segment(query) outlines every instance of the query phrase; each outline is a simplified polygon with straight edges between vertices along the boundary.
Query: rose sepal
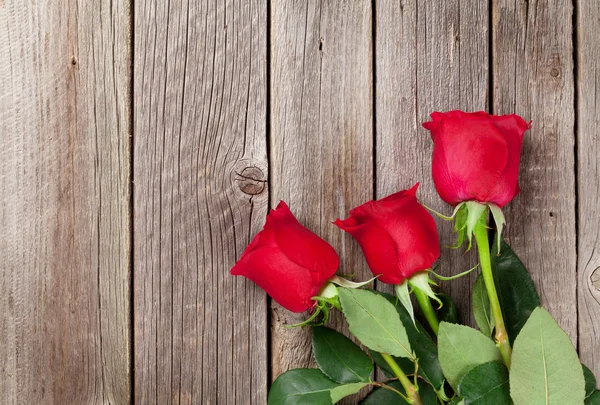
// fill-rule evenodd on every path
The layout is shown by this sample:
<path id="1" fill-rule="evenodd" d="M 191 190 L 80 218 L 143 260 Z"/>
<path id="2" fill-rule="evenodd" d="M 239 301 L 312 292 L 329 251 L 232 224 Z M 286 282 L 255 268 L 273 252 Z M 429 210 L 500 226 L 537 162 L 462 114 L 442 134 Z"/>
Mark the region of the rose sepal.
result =
<path id="1" fill-rule="evenodd" d="M 433 300 L 437 301 L 439 305 L 438 309 L 442 307 L 442 301 L 438 298 L 436 294 L 431 287 L 431 285 L 438 286 L 429 276 L 430 269 L 424 270 L 426 271 L 416 273 L 411 277 L 408 280 L 409 285 L 411 286 L 413 290 L 417 289 Z"/>
<path id="2" fill-rule="evenodd" d="M 447 221 L 455 220 L 454 232 L 458 234 L 456 244 L 450 247 L 456 249 L 462 246 L 465 239 L 468 239 L 469 243 L 467 251 L 471 249 L 472 245 L 472 239 L 474 230 L 477 223 L 484 213 L 489 209 L 495 222 L 498 235 L 501 236 L 506 220 L 501 208 L 496 203 L 483 203 L 476 201 L 464 201 L 455 206 L 452 216 L 446 216 L 430 208 L 425 206 L 430 211 L 440 218 Z"/>
<path id="3" fill-rule="evenodd" d="M 372 282 L 380 276 L 378 275 L 366 281 L 357 283 L 337 275 L 335 275 L 329 279 L 329 282 L 337 285 L 341 287 L 353 289 L 359 288 L 364 286 Z"/>
<path id="4" fill-rule="evenodd" d="M 427 308 L 425 308 L 423 300 L 430 298 L 436 301 L 439 305 L 438 309 L 442 307 L 443 304 L 431 287 L 431 285 L 438 286 L 429 276 L 430 268 L 416 273 L 402 283 L 395 285 L 395 291 L 398 299 L 410 316 L 412 321 L 416 325 L 414 314 L 414 308 L 409 294 L 414 293 L 420 305 L 423 312 L 427 312 Z"/>
<path id="5" fill-rule="evenodd" d="M 339 294 L 338 287 L 354 289 L 362 287 L 374 281 L 378 276 L 372 278 L 364 282 L 353 282 L 337 275 L 333 275 L 326 283 L 321 290 L 318 295 L 311 298 L 315 303 L 312 309 L 313 312 L 309 318 L 303 322 L 291 325 L 286 325 L 287 328 L 309 326 L 320 326 L 327 322 L 330 310 L 334 307 L 341 311 L 342 309 L 338 298 Z M 320 321 L 313 322 L 320 313 L 324 316 Z"/>

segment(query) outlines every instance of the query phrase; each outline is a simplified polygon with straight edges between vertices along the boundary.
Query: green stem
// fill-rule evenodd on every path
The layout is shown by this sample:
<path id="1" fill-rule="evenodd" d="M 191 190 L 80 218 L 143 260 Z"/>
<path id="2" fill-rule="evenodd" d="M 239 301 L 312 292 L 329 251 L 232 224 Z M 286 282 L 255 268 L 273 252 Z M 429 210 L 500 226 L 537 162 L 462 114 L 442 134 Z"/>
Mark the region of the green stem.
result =
<path id="1" fill-rule="evenodd" d="M 424 314 L 426 319 L 435 335 L 437 336 L 439 328 L 439 321 L 435 310 L 432 305 L 429 297 L 418 288 L 414 288 L 413 292 L 420 307 Z"/>
<path id="2" fill-rule="evenodd" d="M 484 282 L 489 299 L 491 310 L 495 320 L 495 336 L 496 344 L 499 349 L 507 368 L 510 370 L 512 349 L 511 349 L 496 289 L 491 265 L 490 250 L 489 242 L 485 218 L 487 217 L 487 209 L 485 215 L 477 222 L 473 233 L 476 240 Z"/>
<path id="3" fill-rule="evenodd" d="M 392 356 L 386 353 L 380 353 L 383 358 L 390 367 L 394 373 L 397 377 L 399 381 L 406 391 L 407 397 L 409 403 L 415 405 L 422 405 L 422 402 L 418 393 L 418 389 L 409 379 L 401 369 Z"/>
<path id="4" fill-rule="evenodd" d="M 390 386 L 387 385 L 383 383 L 377 382 L 372 382 L 371 384 L 374 386 L 382 388 L 393 392 L 397 394 L 403 398 L 405 398 L 405 396 L 399 391 Z"/>

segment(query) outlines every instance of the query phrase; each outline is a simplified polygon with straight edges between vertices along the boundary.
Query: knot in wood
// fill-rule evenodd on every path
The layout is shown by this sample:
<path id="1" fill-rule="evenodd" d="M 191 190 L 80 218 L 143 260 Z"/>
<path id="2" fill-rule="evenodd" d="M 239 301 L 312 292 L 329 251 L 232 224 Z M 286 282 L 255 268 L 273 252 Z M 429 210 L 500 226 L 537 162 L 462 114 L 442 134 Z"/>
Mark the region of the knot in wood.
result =
<path id="1" fill-rule="evenodd" d="M 598 267 L 594 270 L 593 270 L 590 276 L 590 281 L 593 287 L 598 291 L 600 291 L 600 267 Z"/>
<path id="2" fill-rule="evenodd" d="M 548 64 L 547 70 L 553 81 L 557 84 L 562 84 L 562 77 L 563 65 L 561 61 L 561 57 L 558 53 L 554 53 L 549 55 Z"/>
<path id="3" fill-rule="evenodd" d="M 251 195 L 255 195 L 259 194 L 263 192 L 266 186 L 266 182 L 263 171 L 259 168 L 255 166 L 249 166 L 251 167 L 246 167 L 241 171 L 236 173 L 238 185 L 241 191 L 246 194 Z"/>

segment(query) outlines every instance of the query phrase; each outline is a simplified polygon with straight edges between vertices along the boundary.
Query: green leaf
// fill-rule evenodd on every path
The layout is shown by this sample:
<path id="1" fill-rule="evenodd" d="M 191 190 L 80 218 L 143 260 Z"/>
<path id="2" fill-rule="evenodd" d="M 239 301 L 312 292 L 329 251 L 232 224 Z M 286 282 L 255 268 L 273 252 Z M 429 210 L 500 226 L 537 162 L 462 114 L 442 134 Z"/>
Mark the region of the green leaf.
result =
<path id="1" fill-rule="evenodd" d="M 441 387 L 444 381 L 444 375 L 440 366 L 438 358 L 438 351 L 437 347 L 427 332 L 419 322 L 413 323 L 407 311 L 397 300 L 394 296 L 384 293 L 376 292 L 395 306 L 396 310 L 405 328 L 410 343 L 419 362 L 419 375 L 424 378 L 437 389 Z M 406 359 L 396 358 L 396 360 L 405 373 L 410 374 L 414 374 L 414 365 L 411 360 Z M 394 377 L 392 372 L 389 377 Z M 376 363 L 383 369 L 379 363 Z M 381 359 L 386 365 L 388 364 Z"/>
<path id="2" fill-rule="evenodd" d="M 509 384 L 509 376 L 508 371 L 503 364 L 496 362 L 488 362 L 475 367 L 467 374 L 462 378 L 458 385 L 458 392 L 464 399 L 464 405 L 485 405 L 489 404 L 500 405 L 511 405 L 512 401 L 510 397 Z"/>
<path id="3" fill-rule="evenodd" d="M 439 361 L 445 376 L 452 387 L 456 389 L 459 382 L 472 368 L 478 365 L 492 361 L 502 361 L 500 353 L 492 341 L 477 330 L 465 326 L 442 322 L 439 329 L 438 338 Z"/>
<path id="4" fill-rule="evenodd" d="M 515 254 L 507 243 L 503 239 L 500 245 L 500 255 L 498 255 L 498 246 L 497 239 L 492 248 L 491 259 L 495 282 L 507 331 L 511 345 L 531 314 L 540 304 L 539 298 L 534 284 L 529 274 L 519 259 Z"/>
<path id="5" fill-rule="evenodd" d="M 370 384 L 367 382 L 362 382 L 360 383 L 354 383 L 341 385 L 331 390 L 331 399 L 334 404 L 341 400 L 343 398 L 350 395 L 358 393 L 361 389 Z"/>
<path id="6" fill-rule="evenodd" d="M 341 385 L 336 383 L 328 378 L 318 369 L 293 369 L 279 376 L 274 382 L 269 392 L 268 399 L 268 405 L 332 405 L 344 397 L 356 393 L 369 383 L 357 383 Z"/>
<path id="7" fill-rule="evenodd" d="M 442 306 L 437 312 L 439 321 L 442 322 L 442 321 L 455 324 L 459 323 L 458 313 L 454 304 L 451 298 L 447 295 L 441 293 L 437 295 L 442 302 Z"/>
<path id="8" fill-rule="evenodd" d="M 600 392 L 599 390 L 595 390 L 592 394 L 585 399 L 584 405 L 600 405 Z"/>
<path id="9" fill-rule="evenodd" d="M 409 404 L 405 400 L 396 393 L 385 388 L 380 387 L 373 390 L 364 400 L 360 402 L 360 405 L 400 405 Z M 430 385 L 420 379 L 418 383 L 419 392 L 423 405 L 438 405 L 436 393 L 435 392 Z M 386 383 L 386 385 L 404 394 L 405 390 L 398 381 L 391 381 L 393 382 Z"/>
<path id="10" fill-rule="evenodd" d="M 339 296 L 343 311 L 349 325 L 351 333 L 364 345 L 373 350 L 390 354 L 399 357 L 414 358 L 405 328 L 394 305 L 381 296 L 366 290 L 354 290 L 339 288 Z"/>
<path id="11" fill-rule="evenodd" d="M 582 368 L 575 350 L 569 338 L 545 309 L 539 307 L 533 311 L 514 343 L 510 376 L 511 395 L 516 405 L 527 404 L 533 405 L 538 404 L 548 405 L 583 404 L 585 396 L 585 382 Z"/>
<path id="12" fill-rule="evenodd" d="M 477 278 L 474 285 L 472 295 L 472 304 L 473 314 L 477 325 L 482 333 L 488 337 L 492 336 L 495 322 L 491 311 L 489 299 L 485 288 L 485 284 L 481 272 Z"/>
<path id="13" fill-rule="evenodd" d="M 269 392 L 268 399 L 268 405 L 332 405 L 331 390 L 339 386 L 338 384 L 328 378 L 318 369 L 293 369 L 279 376 L 274 382 Z"/>
<path id="14" fill-rule="evenodd" d="M 596 381 L 595 377 L 590 369 L 586 366 L 582 364 L 583 371 L 584 375 L 585 383 L 586 398 L 592 395 L 596 389 Z"/>
<path id="15" fill-rule="evenodd" d="M 449 402 L 449 405 L 465 405 L 464 399 L 460 397 L 457 397 L 455 398 Z"/>
<path id="16" fill-rule="evenodd" d="M 321 371 L 327 376 L 334 381 L 341 384 L 364 382 L 369 381 L 373 368 L 373 364 L 369 356 L 347 337 L 340 333 L 331 329 L 324 327 L 314 327 L 312 337 L 312 345 L 314 357 Z"/>

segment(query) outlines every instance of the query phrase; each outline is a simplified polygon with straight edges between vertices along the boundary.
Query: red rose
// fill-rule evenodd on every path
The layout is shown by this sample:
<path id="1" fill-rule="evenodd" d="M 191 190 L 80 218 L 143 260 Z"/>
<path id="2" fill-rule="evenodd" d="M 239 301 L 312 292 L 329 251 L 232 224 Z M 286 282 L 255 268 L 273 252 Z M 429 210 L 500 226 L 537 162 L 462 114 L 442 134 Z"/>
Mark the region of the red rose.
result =
<path id="1" fill-rule="evenodd" d="M 257 234 L 245 251 L 240 259 L 231 270 L 231 275 L 243 275 L 257 284 L 263 289 L 276 301 L 291 312 L 302 312 L 311 307 L 314 303 L 311 298 L 318 295 L 321 289 L 328 279 L 334 275 L 339 265 L 339 258 L 333 247 L 300 224 L 292 214 L 285 202 L 281 201 L 275 210 L 271 210 L 267 217 L 263 230 Z"/>
<path id="2" fill-rule="evenodd" d="M 429 269 L 440 254 L 438 235 L 435 223 L 432 217 L 416 198 L 418 183 L 410 189 L 396 193 L 377 201 L 370 201 L 350 211 L 350 217 L 344 220 L 337 219 L 335 223 L 339 228 L 349 233 L 357 240 L 361 247 L 371 270 L 375 275 L 380 275 L 379 280 L 391 284 L 401 284 L 406 279 L 417 272 Z"/>
<path id="3" fill-rule="evenodd" d="M 443 200 L 454 206 L 464 201 L 474 200 L 481 203 L 494 203 L 501 208 L 509 202 L 519 193 L 518 175 L 523 133 L 528 129 L 528 124 L 520 117 L 516 115 L 493 116 L 483 112 L 467 113 L 460 111 L 452 111 L 444 113 L 436 112 L 431 114 L 432 120 L 422 125 L 430 131 L 434 144 L 432 167 L 432 174 L 436 189 Z"/>

